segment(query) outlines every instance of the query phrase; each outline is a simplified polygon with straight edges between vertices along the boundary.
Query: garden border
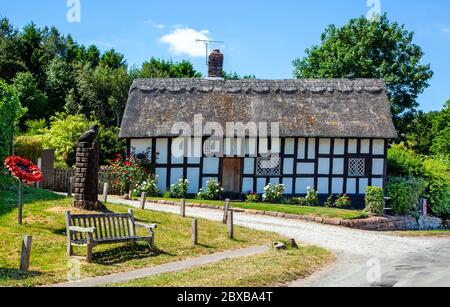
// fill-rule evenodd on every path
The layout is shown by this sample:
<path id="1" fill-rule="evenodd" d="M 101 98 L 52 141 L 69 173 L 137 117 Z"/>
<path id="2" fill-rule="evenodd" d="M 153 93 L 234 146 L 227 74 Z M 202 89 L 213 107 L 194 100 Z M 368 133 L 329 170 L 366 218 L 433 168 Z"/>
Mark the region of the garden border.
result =
<path id="1" fill-rule="evenodd" d="M 449 229 L 449 222 L 436 217 L 432 217 L 430 216 L 417 218 L 410 216 L 394 216 L 372 217 L 364 219 L 344 220 L 346 219 L 320 217 L 308 215 L 302 215 L 292 214 L 270 211 L 265 211 L 250 209 L 232 208 L 233 211 L 239 213 L 277 217 L 295 220 L 300 220 L 334 226 L 338 226 L 355 229 L 371 231 L 395 231 L 418 230 L 432 230 Z M 186 207 L 218 210 L 223 210 L 223 206 L 191 203 L 187 202 Z M 163 200 L 159 200 L 157 201 L 150 201 L 149 204 L 155 203 L 153 204 L 176 206 L 180 206 L 179 202 Z"/>

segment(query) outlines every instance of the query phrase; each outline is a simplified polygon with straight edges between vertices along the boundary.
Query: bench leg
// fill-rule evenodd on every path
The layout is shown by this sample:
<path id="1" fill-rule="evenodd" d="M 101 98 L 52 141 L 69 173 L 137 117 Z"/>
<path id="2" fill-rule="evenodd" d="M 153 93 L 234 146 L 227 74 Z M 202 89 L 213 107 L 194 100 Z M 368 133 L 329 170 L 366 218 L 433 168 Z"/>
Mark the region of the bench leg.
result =
<path id="1" fill-rule="evenodd" d="M 69 258 L 70 257 L 73 255 L 73 247 L 69 241 L 67 248 L 67 252 Z"/>
<path id="2" fill-rule="evenodd" d="M 86 260 L 88 263 L 92 263 L 93 257 L 93 252 L 94 244 L 92 234 L 89 234 L 87 240 L 87 255 Z"/>
<path id="3" fill-rule="evenodd" d="M 148 242 L 150 251 L 151 253 L 155 253 L 156 251 L 155 242 L 154 237 L 150 237 L 152 238 L 149 238 Z"/>

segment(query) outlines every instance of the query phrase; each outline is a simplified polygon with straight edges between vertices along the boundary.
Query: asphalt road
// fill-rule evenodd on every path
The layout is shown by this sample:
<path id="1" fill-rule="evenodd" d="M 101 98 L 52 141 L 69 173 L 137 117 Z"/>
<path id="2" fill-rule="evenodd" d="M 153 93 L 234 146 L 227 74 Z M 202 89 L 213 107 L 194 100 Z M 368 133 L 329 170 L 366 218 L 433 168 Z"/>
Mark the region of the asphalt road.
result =
<path id="1" fill-rule="evenodd" d="M 335 253 L 337 257 L 336 263 L 305 280 L 294 282 L 290 286 L 315 287 L 365 287 L 376 286 L 380 287 L 425 286 L 433 287 L 438 286 L 450 286 L 450 239 L 438 238 L 419 238 L 401 237 L 386 233 L 362 231 L 301 221 L 284 219 L 265 216 L 244 214 L 238 213 L 235 217 L 235 223 L 241 226 L 259 230 L 276 232 L 305 244 L 317 245 L 328 249 Z M 198 208 L 187 208 L 187 216 L 221 221 L 223 215 L 222 211 Z M 151 204 L 147 208 L 153 210 L 179 214 L 179 207 Z M 123 203 L 137 207 L 139 203 L 113 198 L 110 202 Z"/>

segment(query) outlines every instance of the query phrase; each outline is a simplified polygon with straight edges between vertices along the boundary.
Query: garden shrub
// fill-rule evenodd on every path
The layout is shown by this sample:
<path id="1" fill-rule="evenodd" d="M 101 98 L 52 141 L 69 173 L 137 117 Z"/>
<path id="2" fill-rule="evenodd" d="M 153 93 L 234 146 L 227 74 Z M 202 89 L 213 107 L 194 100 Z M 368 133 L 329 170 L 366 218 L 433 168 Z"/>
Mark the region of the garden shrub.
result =
<path id="1" fill-rule="evenodd" d="M 197 196 L 201 199 L 204 200 L 220 200 L 223 192 L 224 192 L 224 190 L 220 185 L 220 183 L 216 180 L 211 180 L 207 182 L 207 185 L 205 190 L 201 189 L 200 190 Z"/>
<path id="2" fill-rule="evenodd" d="M 0 147 L 0 173 L 4 169 L 3 162 L 6 157 L 10 155 L 11 151 L 11 147 L 15 133 L 17 132 L 17 126 L 20 118 L 26 113 L 26 109 L 22 108 L 20 102 L 14 89 L 5 82 L 0 79 Z"/>
<path id="3" fill-rule="evenodd" d="M 403 145 L 395 145 L 389 150 L 388 157 L 388 164 L 389 176 L 396 177 L 410 177 L 423 178 L 425 185 L 425 191 L 419 196 L 428 199 L 431 210 L 434 214 L 447 220 L 450 216 L 450 166 L 444 159 L 433 157 L 423 157 L 408 149 Z"/>
<path id="4" fill-rule="evenodd" d="M 317 206 L 319 203 L 319 197 L 318 192 L 314 189 L 310 187 L 308 187 L 307 190 L 307 194 L 305 198 L 306 202 L 308 206 Z"/>
<path id="5" fill-rule="evenodd" d="M 269 184 L 264 188 L 263 201 L 273 203 L 280 203 L 283 198 L 285 190 L 285 186 L 282 184 Z"/>
<path id="6" fill-rule="evenodd" d="M 139 197 L 144 191 L 147 195 L 147 197 L 157 197 L 160 193 L 159 189 L 158 188 L 158 181 L 157 176 L 152 175 L 139 185 L 135 192 Z"/>
<path id="7" fill-rule="evenodd" d="M 341 195 L 336 199 L 335 206 L 337 208 L 350 208 L 352 205 L 350 198 L 349 199 L 348 195 Z"/>
<path id="8" fill-rule="evenodd" d="M 252 203 L 256 203 L 260 201 L 260 198 L 258 194 L 254 193 L 247 193 L 249 194 L 245 195 L 245 201 L 248 202 Z"/>
<path id="9" fill-rule="evenodd" d="M 307 201 L 306 198 L 302 197 L 298 197 L 294 198 L 288 200 L 289 204 L 300 206 L 309 206 Z"/>
<path id="10" fill-rule="evenodd" d="M 333 195 L 330 195 L 327 199 L 325 203 L 324 202 L 324 207 L 331 208 L 333 208 L 335 206 L 335 202 L 334 197 Z"/>
<path id="11" fill-rule="evenodd" d="M 387 195 L 390 199 L 389 204 L 394 214 L 403 215 L 410 214 L 417 211 L 417 206 L 420 198 L 423 194 L 425 190 L 425 184 L 424 180 L 420 178 L 410 177 L 390 177 L 387 186 Z"/>
<path id="12" fill-rule="evenodd" d="M 148 174 L 146 170 L 132 157 L 128 157 L 124 160 L 122 160 L 121 156 L 117 155 L 116 159 L 111 163 L 112 173 L 118 177 L 114 180 L 113 184 L 121 189 L 122 193 L 124 193 L 127 191 L 134 191 L 148 178 Z"/>
<path id="13" fill-rule="evenodd" d="M 180 179 L 178 183 L 171 186 L 171 192 L 170 190 L 171 196 L 171 198 L 186 198 L 187 196 L 188 191 L 189 187 L 189 181 L 186 179 Z"/>
<path id="14" fill-rule="evenodd" d="M 384 214 L 385 202 L 384 197 L 384 190 L 381 188 L 377 187 L 369 186 L 366 190 L 365 202 L 366 210 L 369 214 L 380 216 Z"/>
<path id="15" fill-rule="evenodd" d="M 43 143 L 43 136 L 37 135 L 33 136 L 20 136 L 15 139 L 14 146 L 14 154 L 26 158 L 36 164 L 39 157 L 40 158 L 42 154 L 44 148 Z"/>

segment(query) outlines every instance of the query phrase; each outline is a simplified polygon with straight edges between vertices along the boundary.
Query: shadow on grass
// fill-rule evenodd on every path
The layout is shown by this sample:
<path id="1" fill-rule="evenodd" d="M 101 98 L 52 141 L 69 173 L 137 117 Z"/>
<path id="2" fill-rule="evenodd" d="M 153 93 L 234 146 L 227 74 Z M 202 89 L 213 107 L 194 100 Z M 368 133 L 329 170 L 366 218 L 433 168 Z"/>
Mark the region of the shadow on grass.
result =
<path id="1" fill-rule="evenodd" d="M 165 253 L 159 250 L 155 253 L 151 253 L 148 246 L 149 245 L 137 244 L 135 246 L 129 245 L 115 248 L 104 251 L 98 252 L 94 252 L 93 257 L 93 261 L 98 264 L 105 265 L 115 265 L 123 263 L 134 260 L 139 260 L 154 257 L 156 257 Z"/>
<path id="2" fill-rule="evenodd" d="M 29 272 L 24 272 L 20 270 L 16 269 L 2 268 L 0 268 L 0 280 L 13 280 L 17 281 L 40 276 L 42 275 L 42 273 L 33 271 Z"/>

